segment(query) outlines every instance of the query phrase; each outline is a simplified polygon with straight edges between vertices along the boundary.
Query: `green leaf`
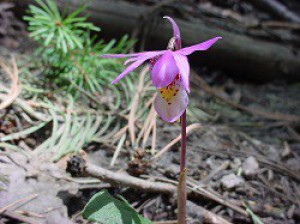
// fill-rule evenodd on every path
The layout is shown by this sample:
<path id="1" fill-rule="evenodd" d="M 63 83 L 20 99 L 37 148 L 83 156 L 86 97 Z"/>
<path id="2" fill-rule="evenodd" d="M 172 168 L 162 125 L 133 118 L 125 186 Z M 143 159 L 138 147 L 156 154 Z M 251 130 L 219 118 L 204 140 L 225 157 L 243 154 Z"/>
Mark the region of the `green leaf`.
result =
<path id="1" fill-rule="evenodd" d="M 36 1 L 45 11 L 46 12 L 50 15 L 55 15 L 53 14 L 52 13 L 48 6 L 41 0 L 36 0 Z"/>
<path id="2" fill-rule="evenodd" d="M 253 212 L 249 207 L 246 207 L 246 211 L 251 217 L 254 224 L 265 224 L 261 221 L 260 217 L 259 217 L 254 213 Z"/>
<path id="3" fill-rule="evenodd" d="M 54 32 L 51 33 L 50 32 L 46 39 L 44 43 L 45 46 L 49 45 L 50 42 L 54 36 Z"/>
<path id="4" fill-rule="evenodd" d="M 60 21 L 61 20 L 61 16 L 58 9 L 56 4 L 51 0 L 48 0 L 46 1 L 49 7 L 50 11 L 51 12 L 52 12 L 56 19 Z"/>
<path id="5" fill-rule="evenodd" d="M 106 191 L 108 190 L 103 190 L 96 194 L 91 199 L 85 207 L 83 211 L 83 217 L 88 220 L 94 222 L 99 222 L 102 224 L 152 224 L 152 222 L 140 215 L 128 204 L 113 197 Z"/>
<path id="6" fill-rule="evenodd" d="M 83 5 L 81 6 L 72 13 L 69 15 L 67 17 L 65 21 L 67 23 L 71 20 L 75 18 L 75 19 L 86 20 L 86 18 L 81 18 L 83 17 L 79 18 L 76 18 L 78 15 L 84 11 L 85 11 L 85 10 L 87 7 L 87 5 Z"/>

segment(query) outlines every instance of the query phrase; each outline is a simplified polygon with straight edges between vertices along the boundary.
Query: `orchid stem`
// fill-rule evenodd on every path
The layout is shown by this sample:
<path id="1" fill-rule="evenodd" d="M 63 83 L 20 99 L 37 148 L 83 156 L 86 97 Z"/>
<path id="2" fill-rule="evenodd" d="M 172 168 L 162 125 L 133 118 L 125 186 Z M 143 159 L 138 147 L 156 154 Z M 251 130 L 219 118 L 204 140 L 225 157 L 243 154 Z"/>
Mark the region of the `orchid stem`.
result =
<path id="1" fill-rule="evenodd" d="M 181 145 L 180 164 L 180 177 L 178 189 L 178 224 L 186 224 L 186 202 L 187 198 L 186 181 L 186 111 L 182 114 L 181 119 Z"/>

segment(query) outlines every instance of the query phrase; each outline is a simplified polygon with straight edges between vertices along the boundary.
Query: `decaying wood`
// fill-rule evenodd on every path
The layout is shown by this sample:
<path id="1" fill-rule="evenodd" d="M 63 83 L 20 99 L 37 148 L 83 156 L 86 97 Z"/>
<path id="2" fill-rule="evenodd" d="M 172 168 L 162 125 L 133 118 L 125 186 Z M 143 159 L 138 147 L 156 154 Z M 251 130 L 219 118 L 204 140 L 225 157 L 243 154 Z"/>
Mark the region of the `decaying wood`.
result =
<path id="1" fill-rule="evenodd" d="M 192 62 L 197 63 L 204 61 L 208 62 L 238 76 L 258 81 L 265 80 L 282 79 L 291 80 L 300 80 L 300 53 L 298 49 L 292 49 L 287 45 L 265 41 L 258 39 L 254 39 L 250 37 L 221 29 L 219 26 L 195 19 L 189 21 L 177 18 L 173 15 L 169 15 L 174 17 L 181 29 L 183 41 L 185 46 L 195 44 L 216 36 L 221 36 L 224 38 L 220 41 L 208 51 L 195 54 L 192 58 Z M 160 15 L 156 18 L 153 18 L 153 13 L 149 14 L 151 7 L 144 6 L 122 1 L 117 1 L 95 0 L 87 11 L 90 15 L 90 20 L 102 28 L 102 34 L 108 37 L 115 37 L 123 35 L 126 33 L 131 33 L 139 26 L 141 21 L 148 21 L 144 25 L 148 33 L 148 41 L 151 45 L 151 50 L 159 48 L 165 48 L 172 34 L 172 28 L 168 22 L 161 18 L 165 15 Z M 76 8 L 82 1 L 76 0 L 67 3 L 63 0 L 58 0 L 60 7 Z M 25 7 L 31 1 L 17 1 L 16 6 L 24 12 Z"/>
<path id="2" fill-rule="evenodd" d="M 161 193 L 165 194 L 170 195 L 176 194 L 177 189 L 176 186 L 169 184 L 165 183 L 153 182 L 134 177 L 129 175 L 125 173 L 114 172 L 103 168 L 101 167 L 90 164 L 86 164 L 85 169 L 86 173 L 89 175 L 109 183 L 113 185 L 120 185 L 129 187 L 147 192 L 157 193 Z"/>
<path id="3" fill-rule="evenodd" d="M 281 4 L 280 1 L 276 0 L 250 0 L 252 3 L 265 10 L 268 11 L 278 18 L 286 20 L 292 22 L 300 23 L 300 17 L 296 14 L 288 9 L 285 5 Z"/>

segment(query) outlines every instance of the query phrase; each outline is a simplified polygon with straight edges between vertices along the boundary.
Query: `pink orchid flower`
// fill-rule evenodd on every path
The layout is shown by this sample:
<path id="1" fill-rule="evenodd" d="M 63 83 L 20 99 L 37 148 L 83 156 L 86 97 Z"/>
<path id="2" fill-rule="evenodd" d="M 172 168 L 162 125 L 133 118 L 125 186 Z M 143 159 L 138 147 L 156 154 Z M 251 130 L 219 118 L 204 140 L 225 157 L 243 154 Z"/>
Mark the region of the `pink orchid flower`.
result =
<path id="1" fill-rule="evenodd" d="M 190 93 L 190 67 L 187 56 L 196 51 L 204 51 L 208 49 L 217 41 L 223 37 L 216 37 L 202 43 L 173 51 L 171 50 L 152 51 L 130 54 L 108 54 L 101 56 L 107 58 L 123 58 L 130 57 L 124 64 L 132 63 L 111 83 L 114 84 L 148 60 L 150 60 L 150 71 L 152 83 L 157 89 L 157 95 L 154 102 L 154 106 L 157 113 L 162 119 L 168 122 L 174 122 L 183 114 L 187 107 L 189 101 L 187 93 Z M 170 21 L 173 27 L 175 46 L 181 46 L 181 39 L 179 27 L 171 17 L 163 17 Z"/>

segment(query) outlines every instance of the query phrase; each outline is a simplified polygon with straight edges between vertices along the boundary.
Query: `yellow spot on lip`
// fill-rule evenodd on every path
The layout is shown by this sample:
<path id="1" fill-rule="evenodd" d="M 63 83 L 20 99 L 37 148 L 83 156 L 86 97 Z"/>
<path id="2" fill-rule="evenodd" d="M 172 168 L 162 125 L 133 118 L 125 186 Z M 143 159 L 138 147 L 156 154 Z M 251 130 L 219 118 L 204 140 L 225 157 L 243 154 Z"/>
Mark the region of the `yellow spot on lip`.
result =
<path id="1" fill-rule="evenodd" d="M 179 91 L 180 85 L 181 84 L 175 83 L 180 80 L 180 76 L 178 75 L 177 75 L 173 82 L 168 85 L 168 86 L 158 89 L 158 90 L 161 94 L 162 98 L 169 104 L 167 105 L 171 105 L 170 101 L 176 96 Z"/>
<path id="2" fill-rule="evenodd" d="M 180 89 L 174 88 L 176 87 L 172 88 L 169 88 L 169 89 L 166 87 L 159 89 L 160 92 L 163 99 L 165 99 L 168 104 L 177 94 L 179 90 Z"/>

